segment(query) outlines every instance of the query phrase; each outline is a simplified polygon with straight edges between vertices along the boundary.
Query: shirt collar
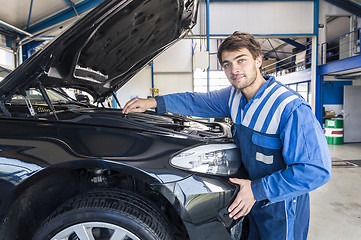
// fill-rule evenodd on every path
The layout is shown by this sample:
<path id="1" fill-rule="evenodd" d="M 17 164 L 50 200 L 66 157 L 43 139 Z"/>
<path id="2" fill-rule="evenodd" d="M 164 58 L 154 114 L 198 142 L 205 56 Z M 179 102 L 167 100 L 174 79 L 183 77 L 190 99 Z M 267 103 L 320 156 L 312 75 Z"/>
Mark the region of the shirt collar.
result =
<path id="1" fill-rule="evenodd" d="M 263 77 L 266 81 L 257 92 L 252 98 L 252 99 L 256 99 L 261 97 L 266 89 L 275 81 L 275 77 L 271 76 L 263 76 Z"/>
<path id="2" fill-rule="evenodd" d="M 252 104 L 254 100 L 260 98 L 263 94 L 266 89 L 275 81 L 275 77 L 271 76 L 266 76 L 266 75 L 262 77 L 266 80 L 266 81 L 257 92 L 251 99 L 247 104 L 246 98 L 242 92 L 241 101 L 241 109 L 245 109 L 246 107 L 246 105 Z"/>

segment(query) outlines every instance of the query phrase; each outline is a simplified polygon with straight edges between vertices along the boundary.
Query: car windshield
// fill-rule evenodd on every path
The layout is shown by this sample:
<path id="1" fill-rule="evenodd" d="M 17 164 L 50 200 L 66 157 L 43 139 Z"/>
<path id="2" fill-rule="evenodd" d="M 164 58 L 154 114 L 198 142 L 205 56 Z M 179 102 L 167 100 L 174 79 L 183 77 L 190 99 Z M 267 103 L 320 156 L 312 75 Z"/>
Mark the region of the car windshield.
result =
<path id="1" fill-rule="evenodd" d="M 66 103 L 75 101 L 77 101 L 53 89 L 47 89 L 46 91 L 48 95 L 51 102 L 54 103 Z M 46 104 L 46 102 L 44 98 L 39 89 L 31 89 L 26 91 L 27 99 L 33 104 Z M 26 104 L 25 101 L 25 97 L 21 95 L 14 95 L 11 100 L 12 105 L 13 104 Z"/>

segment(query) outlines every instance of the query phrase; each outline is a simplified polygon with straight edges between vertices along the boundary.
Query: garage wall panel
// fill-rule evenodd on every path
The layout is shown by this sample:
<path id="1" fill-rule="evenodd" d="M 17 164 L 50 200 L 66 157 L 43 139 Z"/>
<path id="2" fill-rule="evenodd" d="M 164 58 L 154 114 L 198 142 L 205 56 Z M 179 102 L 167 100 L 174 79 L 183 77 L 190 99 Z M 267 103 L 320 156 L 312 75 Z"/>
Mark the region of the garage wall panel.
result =
<path id="1" fill-rule="evenodd" d="M 226 35 L 230 34 L 236 30 L 249 32 L 255 34 L 313 34 L 313 1 L 287 2 L 265 2 L 261 1 L 259 2 L 210 2 L 210 34 L 215 35 L 219 34 Z M 192 64 L 192 39 L 185 39 L 180 41 L 157 57 L 154 61 L 154 85 L 159 91 L 160 95 L 178 92 L 193 91 Z M 120 90 L 118 96 L 122 105 L 132 97 L 136 96 L 141 97 L 146 97 L 151 95 L 150 91 L 151 85 L 151 68 L 147 66 Z M 198 18 L 198 23 L 192 31 L 195 35 L 206 33 L 205 10 L 205 4 L 202 2 Z M 211 52 L 212 64 L 211 69 L 216 70 L 220 70 L 220 66 L 217 66 L 216 54 L 219 43 L 216 39 L 211 39 Z M 195 45 L 198 52 L 199 45 Z M 198 40 L 193 40 L 194 45 Z"/>
<path id="2" fill-rule="evenodd" d="M 236 30 L 264 35 L 275 34 L 313 34 L 314 3 L 310 1 L 291 2 L 279 1 L 266 2 L 262 1 L 258 2 L 250 1 L 252 2 L 214 2 L 210 4 L 210 34 L 230 34 Z M 199 31 L 201 27 L 197 26 L 196 30 Z"/>
<path id="3" fill-rule="evenodd" d="M 14 69 L 14 56 L 12 51 L 6 48 L 2 47 L 0 47 L 0 65 L 4 66 L 4 67 L 12 69 L 13 67 Z"/>
<path id="4" fill-rule="evenodd" d="M 193 91 L 193 86 L 192 73 L 188 73 L 168 74 L 161 73 L 163 74 L 156 74 L 155 77 L 155 87 L 159 89 L 159 94 L 162 95 L 173 93 L 178 93 L 182 92 Z"/>
<path id="5" fill-rule="evenodd" d="M 192 65 L 192 39 L 183 39 L 159 55 L 153 62 L 154 69 L 153 70 L 154 87 L 159 89 L 159 94 L 162 95 L 172 93 L 191 91 L 193 90 Z M 152 74 L 151 67 L 147 65 L 117 92 L 118 99 L 123 107 L 127 101 L 134 97 L 146 98 L 151 95 L 150 89 L 152 86 Z"/>
<path id="6" fill-rule="evenodd" d="M 134 97 L 138 97 L 145 98 L 151 95 L 150 89 L 151 87 L 151 67 L 147 66 L 144 68 L 125 84 L 121 89 L 117 91 L 117 97 L 122 107 L 126 104 L 125 103 Z"/>
<path id="7" fill-rule="evenodd" d="M 192 39 L 184 39 L 179 41 L 164 52 L 157 57 L 154 61 L 154 72 L 192 72 Z"/>

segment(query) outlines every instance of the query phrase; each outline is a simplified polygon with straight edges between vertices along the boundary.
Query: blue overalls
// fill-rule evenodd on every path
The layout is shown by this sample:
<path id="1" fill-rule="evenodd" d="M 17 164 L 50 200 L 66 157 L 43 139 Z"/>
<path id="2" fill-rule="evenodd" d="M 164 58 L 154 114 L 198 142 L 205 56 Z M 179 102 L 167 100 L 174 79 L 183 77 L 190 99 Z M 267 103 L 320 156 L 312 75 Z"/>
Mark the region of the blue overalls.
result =
<path id="1" fill-rule="evenodd" d="M 291 239 L 301 240 L 307 238 L 310 211 L 309 206 L 309 192 L 324 184 L 329 180 L 331 172 L 331 162 L 326 141 L 323 132 L 308 103 L 296 93 L 278 82 L 272 77 L 265 76 L 266 82 L 248 103 L 240 90 L 230 87 L 207 93 L 183 93 L 167 95 L 156 98 L 158 113 L 169 112 L 195 116 L 220 118 L 229 116 L 233 122 L 233 139 L 239 147 L 242 155 L 242 161 L 249 175 L 253 193 L 257 201 L 248 216 L 250 224 L 249 239 L 268 239 L 272 240 Z"/>

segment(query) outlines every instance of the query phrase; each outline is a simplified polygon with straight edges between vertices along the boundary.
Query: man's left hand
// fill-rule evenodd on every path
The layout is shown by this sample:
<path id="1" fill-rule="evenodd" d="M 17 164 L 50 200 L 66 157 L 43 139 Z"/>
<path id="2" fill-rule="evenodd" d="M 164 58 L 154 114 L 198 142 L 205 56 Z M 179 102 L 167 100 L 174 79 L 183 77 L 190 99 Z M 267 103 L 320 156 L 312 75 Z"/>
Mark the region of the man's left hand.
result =
<path id="1" fill-rule="evenodd" d="M 244 179 L 230 178 L 230 182 L 234 183 L 239 185 L 239 191 L 235 199 L 228 209 L 229 215 L 230 218 L 237 219 L 248 214 L 251 210 L 256 201 L 251 188 L 251 181 L 249 180 Z"/>

